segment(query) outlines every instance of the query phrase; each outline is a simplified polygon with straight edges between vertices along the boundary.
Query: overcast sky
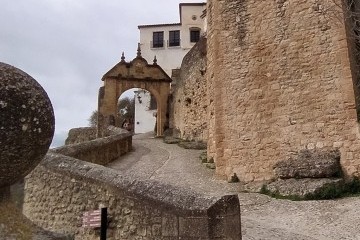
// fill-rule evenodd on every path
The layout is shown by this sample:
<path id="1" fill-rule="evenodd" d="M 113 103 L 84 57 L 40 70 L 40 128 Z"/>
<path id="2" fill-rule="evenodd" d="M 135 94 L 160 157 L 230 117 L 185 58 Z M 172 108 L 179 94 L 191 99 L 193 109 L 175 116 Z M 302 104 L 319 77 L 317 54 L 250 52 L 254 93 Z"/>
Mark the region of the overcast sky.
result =
<path id="1" fill-rule="evenodd" d="M 54 108 L 56 120 L 56 129 L 52 146 L 62 145 L 69 129 L 76 127 L 88 126 L 88 119 L 93 110 L 97 109 L 97 101 L 98 89 L 102 85 L 101 76 L 120 61 L 121 51 L 125 52 L 126 59 L 130 60 L 135 57 L 139 33 L 137 26 L 143 24 L 170 23 L 179 22 L 179 16 L 178 3 L 183 2 L 204 2 L 192 0 L 181 1 L 177 0 L 139 0 L 131 1 L 109 0 L 0 0 L 0 62 L 4 62 L 19 68 L 26 72 L 38 81 L 48 93 Z"/>

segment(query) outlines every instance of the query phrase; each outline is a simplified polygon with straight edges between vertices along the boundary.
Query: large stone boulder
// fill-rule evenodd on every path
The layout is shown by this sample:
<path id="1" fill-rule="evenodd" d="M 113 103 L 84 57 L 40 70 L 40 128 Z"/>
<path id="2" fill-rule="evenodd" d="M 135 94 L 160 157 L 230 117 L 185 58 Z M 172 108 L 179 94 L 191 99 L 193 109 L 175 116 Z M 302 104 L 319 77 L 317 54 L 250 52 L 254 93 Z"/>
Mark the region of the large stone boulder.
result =
<path id="1" fill-rule="evenodd" d="M 309 194 L 314 194 L 320 191 L 325 187 L 330 185 L 339 186 L 345 182 L 340 178 L 333 179 L 325 178 L 321 178 L 317 179 L 311 178 L 297 179 L 291 178 L 293 179 L 280 179 L 267 185 L 267 190 L 273 193 L 279 194 L 283 196 L 296 196 L 303 197 Z"/>
<path id="2" fill-rule="evenodd" d="M 11 185 L 29 173 L 41 160 L 47 152 L 52 140 L 55 126 L 53 109 L 50 101 L 44 89 L 30 76 L 24 72 L 14 67 L 0 62 L 0 165 L 0 188 Z"/>
<path id="3" fill-rule="evenodd" d="M 51 143 L 54 134 L 55 124 L 53 109 L 50 101 L 45 91 L 34 79 L 24 72 L 12 66 L 0 62 L 0 172 L 0 239 L 19 239 L 64 240 L 69 238 L 65 236 L 58 236 L 39 228 L 29 221 L 11 201 L 10 196 L 10 185 L 27 175 L 40 162 L 47 152 Z"/>
<path id="4" fill-rule="evenodd" d="M 294 178 L 326 178 L 337 177 L 341 176 L 340 156 L 340 152 L 337 150 L 323 151 L 325 150 L 318 150 L 301 150 L 298 155 L 287 160 L 278 162 L 274 165 L 274 169 L 275 175 L 279 178 L 283 179 Z"/>

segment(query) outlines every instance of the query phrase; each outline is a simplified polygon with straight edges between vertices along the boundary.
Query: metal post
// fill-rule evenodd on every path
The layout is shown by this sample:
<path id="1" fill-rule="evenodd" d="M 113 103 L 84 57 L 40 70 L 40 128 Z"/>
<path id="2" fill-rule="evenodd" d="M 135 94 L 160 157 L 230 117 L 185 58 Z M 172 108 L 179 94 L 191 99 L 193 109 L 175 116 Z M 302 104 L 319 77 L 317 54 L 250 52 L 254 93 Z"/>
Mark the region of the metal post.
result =
<path id="1" fill-rule="evenodd" d="M 107 226 L 108 222 L 107 224 L 107 208 L 101 208 L 101 225 L 100 240 L 106 240 Z"/>

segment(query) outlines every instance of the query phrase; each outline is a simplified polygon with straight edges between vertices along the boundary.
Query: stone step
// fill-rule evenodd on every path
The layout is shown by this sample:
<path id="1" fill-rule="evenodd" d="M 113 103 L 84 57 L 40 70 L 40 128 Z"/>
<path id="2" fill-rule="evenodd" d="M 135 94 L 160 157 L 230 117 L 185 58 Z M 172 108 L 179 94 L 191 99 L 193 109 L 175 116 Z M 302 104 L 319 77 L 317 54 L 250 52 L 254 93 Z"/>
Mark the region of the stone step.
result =
<path id="1" fill-rule="evenodd" d="M 287 160 L 281 161 L 275 164 L 274 169 L 275 176 L 282 179 L 295 178 L 328 178 L 337 177 L 341 176 L 340 155 L 339 150 L 328 150 L 330 151 L 321 150 L 315 149 L 317 150 L 301 150 L 297 155 L 292 157 Z"/>
<path id="2" fill-rule="evenodd" d="M 327 186 L 332 185 L 339 186 L 345 182 L 342 178 L 321 178 L 317 179 L 311 178 L 296 179 L 292 178 L 293 179 L 280 179 L 271 183 L 266 186 L 268 191 L 279 194 L 283 196 L 298 196 L 303 197 L 307 194 L 313 194 L 319 191 L 323 188 Z"/>

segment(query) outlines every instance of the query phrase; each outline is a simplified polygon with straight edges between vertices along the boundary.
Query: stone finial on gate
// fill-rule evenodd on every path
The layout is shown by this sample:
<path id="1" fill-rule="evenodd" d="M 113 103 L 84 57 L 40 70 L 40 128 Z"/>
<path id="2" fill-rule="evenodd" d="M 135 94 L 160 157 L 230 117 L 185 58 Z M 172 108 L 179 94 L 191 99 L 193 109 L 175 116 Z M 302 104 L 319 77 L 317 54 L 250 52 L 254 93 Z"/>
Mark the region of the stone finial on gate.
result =
<path id="1" fill-rule="evenodd" d="M 141 52 L 141 50 L 140 43 L 138 43 L 137 53 L 137 57 L 140 58 L 142 57 Z"/>
<path id="2" fill-rule="evenodd" d="M 124 52 L 122 52 L 121 61 L 121 63 L 124 63 L 125 61 L 125 57 Z"/>

